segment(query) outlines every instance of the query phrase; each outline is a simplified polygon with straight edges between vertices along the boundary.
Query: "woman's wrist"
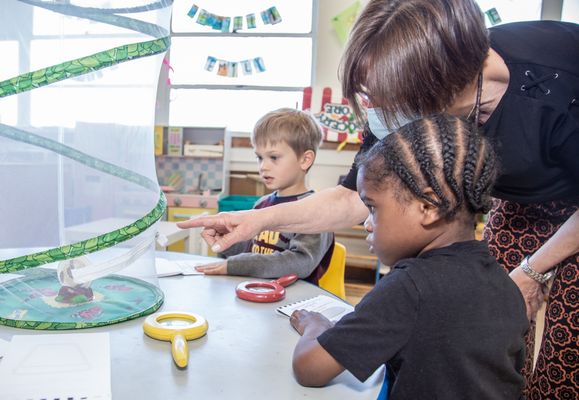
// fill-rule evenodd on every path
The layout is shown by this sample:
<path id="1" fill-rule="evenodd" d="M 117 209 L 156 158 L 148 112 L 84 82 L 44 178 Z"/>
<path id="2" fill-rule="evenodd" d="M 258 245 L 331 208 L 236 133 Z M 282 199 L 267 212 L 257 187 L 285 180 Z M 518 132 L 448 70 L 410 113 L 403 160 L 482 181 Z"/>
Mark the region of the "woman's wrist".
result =
<path id="1" fill-rule="evenodd" d="M 544 273 L 538 271 L 533 268 L 529 261 L 530 256 L 526 256 L 522 261 L 519 267 L 520 267 L 525 274 L 540 284 L 544 284 L 552 277 L 553 273 L 552 271 L 548 271 Z"/>

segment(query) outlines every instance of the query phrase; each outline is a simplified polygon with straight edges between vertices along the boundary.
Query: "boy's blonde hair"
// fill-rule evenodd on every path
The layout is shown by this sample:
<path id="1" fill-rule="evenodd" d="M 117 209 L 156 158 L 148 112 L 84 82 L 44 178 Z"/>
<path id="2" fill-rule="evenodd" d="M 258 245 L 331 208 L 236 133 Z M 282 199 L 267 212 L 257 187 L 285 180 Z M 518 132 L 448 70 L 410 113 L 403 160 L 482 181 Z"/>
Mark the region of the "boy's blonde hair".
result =
<path id="1" fill-rule="evenodd" d="M 298 157 L 304 154 L 307 150 L 311 150 L 316 154 L 323 138 L 321 127 L 311 114 L 307 112 L 289 108 L 280 108 L 280 109 L 269 112 L 259 119 L 255 126 L 251 136 L 251 142 L 253 146 L 270 144 L 273 145 L 280 142 L 285 142 L 292 148 Z"/>

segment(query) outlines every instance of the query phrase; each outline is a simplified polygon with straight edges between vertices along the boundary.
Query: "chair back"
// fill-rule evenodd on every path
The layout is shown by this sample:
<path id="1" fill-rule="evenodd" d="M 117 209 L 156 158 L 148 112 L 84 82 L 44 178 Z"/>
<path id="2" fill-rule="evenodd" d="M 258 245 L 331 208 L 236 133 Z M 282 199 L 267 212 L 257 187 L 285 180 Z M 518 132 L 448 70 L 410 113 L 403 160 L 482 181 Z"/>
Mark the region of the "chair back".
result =
<path id="1" fill-rule="evenodd" d="M 344 300 L 346 299 L 345 286 L 345 278 L 346 252 L 346 247 L 342 244 L 338 242 L 335 242 L 334 248 L 329 266 L 324 275 L 320 278 L 318 283 L 321 288 L 330 292 Z"/>

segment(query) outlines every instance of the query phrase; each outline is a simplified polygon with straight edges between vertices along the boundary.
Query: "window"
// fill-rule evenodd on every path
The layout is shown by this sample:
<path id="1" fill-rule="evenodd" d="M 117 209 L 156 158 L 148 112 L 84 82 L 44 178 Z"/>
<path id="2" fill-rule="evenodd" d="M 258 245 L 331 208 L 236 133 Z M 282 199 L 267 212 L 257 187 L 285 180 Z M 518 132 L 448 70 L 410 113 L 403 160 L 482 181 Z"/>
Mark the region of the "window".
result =
<path id="1" fill-rule="evenodd" d="M 169 90 L 169 124 L 176 126 L 225 126 L 238 131 L 250 131 L 258 118 L 270 110 L 281 107 L 301 107 L 302 89 L 312 84 L 314 37 L 312 26 L 315 9 L 313 0 L 281 0 L 276 3 L 269 0 L 256 0 L 249 2 L 234 0 L 205 1 L 176 0 L 173 7 L 172 28 L 172 46 L 170 50 L 170 63 L 173 70 L 169 74 L 171 85 L 164 90 Z M 201 10 L 220 16 L 231 18 L 231 27 L 235 16 L 243 17 L 243 28 L 234 33 L 231 28 L 221 31 L 199 24 L 198 20 Z M 276 24 L 264 24 L 259 12 L 269 9 L 274 5 L 281 16 L 281 22 Z M 238 64 L 237 76 L 222 76 L 217 73 L 219 60 Z M 240 61 L 253 60 L 260 57 L 266 70 L 259 73 L 253 64 L 250 74 L 242 74 Z M 256 28 L 247 29 L 247 14 L 255 14 Z M 208 57 L 216 58 L 216 64 L 210 71 L 205 68 Z M 194 3 L 199 7 L 193 18 L 187 15 Z"/>
<path id="2" fill-rule="evenodd" d="M 18 75 L 19 63 L 19 53 L 18 42 L 15 40 L 0 40 L 0 52 L 3 56 L 0 65 L 0 81 L 12 78 Z M 11 125 L 15 125 L 17 121 L 18 109 L 16 96 L 7 96 L 7 97 L 0 99 L 0 123 Z"/>
<path id="3" fill-rule="evenodd" d="M 0 122 L 5 124 L 37 127 L 56 126 L 71 128 L 78 122 L 102 122 L 105 114 L 106 120 L 130 126 L 142 125 L 152 119 L 149 112 L 144 116 L 143 109 L 152 111 L 157 87 L 158 66 L 163 55 L 157 55 L 156 61 L 150 56 L 127 63 L 122 63 L 90 73 L 38 88 L 29 92 L 0 99 Z M 16 40 L 5 40 L 0 36 L 0 54 L 4 55 L 0 68 L 0 80 L 12 78 L 21 74 L 45 68 L 119 46 L 153 39 L 150 36 L 121 27 L 98 22 L 88 19 L 69 16 L 47 10 L 41 7 L 33 7 L 12 2 L 8 7 L 8 15 L 12 7 L 27 7 L 30 11 L 30 18 L 25 21 L 8 21 L 14 25 L 5 29 L 8 35 L 15 36 Z M 170 14 L 168 10 L 160 12 L 146 12 L 131 14 L 131 18 L 167 26 Z M 126 7 L 138 5 L 142 1 L 126 0 Z M 16 12 L 18 16 L 27 16 L 22 12 Z"/>
<path id="4" fill-rule="evenodd" d="M 476 0 L 485 15 L 485 20 L 487 27 L 499 24 L 520 21 L 540 20 L 541 18 L 542 0 Z M 497 13 L 500 18 L 500 22 L 497 23 L 496 17 Z M 495 14 L 490 13 L 493 8 L 497 11 Z"/>

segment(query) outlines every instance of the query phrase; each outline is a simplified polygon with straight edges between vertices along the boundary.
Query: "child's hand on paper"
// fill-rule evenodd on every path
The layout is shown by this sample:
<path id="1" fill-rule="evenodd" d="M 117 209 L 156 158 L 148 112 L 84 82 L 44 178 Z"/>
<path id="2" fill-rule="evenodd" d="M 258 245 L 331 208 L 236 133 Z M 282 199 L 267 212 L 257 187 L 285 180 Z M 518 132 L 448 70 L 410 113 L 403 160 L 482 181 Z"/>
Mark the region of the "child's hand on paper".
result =
<path id="1" fill-rule="evenodd" d="M 322 333 L 333 326 L 333 323 L 323 315 L 317 312 L 312 312 L 304 310 L 295 310 L 290 317 L 290 323 L 295 330 L 302 336 L 307 331 L 308 335 L 315 337 Z"/>
<path id="2" fill-rule="evenodd" d="M 223 261 L 215 264 L 209 264 L 197 267 L 196 266 L 196 270 L 203 273 L 207 275 L 227 275 L 227 261 Z"/>

